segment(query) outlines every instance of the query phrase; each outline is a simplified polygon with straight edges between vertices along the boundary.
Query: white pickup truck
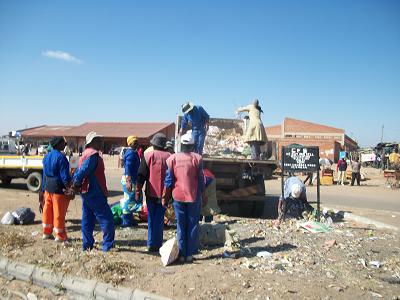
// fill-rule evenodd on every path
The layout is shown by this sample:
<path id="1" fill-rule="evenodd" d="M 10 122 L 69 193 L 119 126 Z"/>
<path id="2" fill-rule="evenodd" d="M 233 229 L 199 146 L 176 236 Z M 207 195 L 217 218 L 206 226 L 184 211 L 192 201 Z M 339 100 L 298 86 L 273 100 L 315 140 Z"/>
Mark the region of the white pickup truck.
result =
<path id="1" fill-rule="evenodd" d="M 3 186 L 7 186 L 11 184 L 12 179 L 18 178 L 22 178 L 26 179 L 27 188 L 31 191 L 36 192 L 40 189 L 42 181 L 42 174 L 43 166 L 42 162 L 44 156 L 31 156 L 9 155 L 2 155 L 0 158 L 0 179 Z M 78 157 L 70 157 L 70 167 L 71 171 L 77 168 L 78 162 Z"/>

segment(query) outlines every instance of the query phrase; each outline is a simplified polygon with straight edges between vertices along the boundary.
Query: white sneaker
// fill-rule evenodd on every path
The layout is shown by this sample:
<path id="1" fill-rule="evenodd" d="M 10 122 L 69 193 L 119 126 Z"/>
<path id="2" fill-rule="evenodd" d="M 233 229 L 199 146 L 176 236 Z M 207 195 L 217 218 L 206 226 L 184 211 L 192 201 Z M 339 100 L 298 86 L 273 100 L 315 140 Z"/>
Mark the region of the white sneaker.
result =
<path id="1" fill-rule="evenodd" d="M 43 234 L 42 237 L 43 240 L 52 239 L 54 239 L 53 235 L 51 234 Z"/>

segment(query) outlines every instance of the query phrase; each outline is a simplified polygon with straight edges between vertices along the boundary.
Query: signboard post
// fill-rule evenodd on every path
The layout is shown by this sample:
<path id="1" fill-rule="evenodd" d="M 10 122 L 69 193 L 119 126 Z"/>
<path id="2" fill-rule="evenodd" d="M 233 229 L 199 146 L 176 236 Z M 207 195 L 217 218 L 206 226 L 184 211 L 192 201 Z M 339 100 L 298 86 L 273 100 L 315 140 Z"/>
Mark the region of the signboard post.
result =
<path id="1" fill-rule="evenodd" d="M 319 161 L 319 147 L 315 146 L 309 147 L 305 147 L 297 145 L 295 146 L 290 146 L 282 147 L 281 159 L 282 173 L 281 187 L 282 189 L 282 199 L 284 196 L 284 172 L 286 171 L 290 174 L 297 172 L 317 172 L 317 220 L 320 221 L 320 183 L 319 168 L 320 170 Z"/>

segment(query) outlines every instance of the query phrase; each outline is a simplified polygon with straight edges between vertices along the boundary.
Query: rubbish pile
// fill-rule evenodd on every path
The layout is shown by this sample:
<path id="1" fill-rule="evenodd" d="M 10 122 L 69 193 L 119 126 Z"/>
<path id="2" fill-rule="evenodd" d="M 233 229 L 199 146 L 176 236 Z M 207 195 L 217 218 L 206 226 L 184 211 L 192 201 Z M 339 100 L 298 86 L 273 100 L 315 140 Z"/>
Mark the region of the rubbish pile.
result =
<path id="1" fill-rule="evenodd" d="M 1 220 L 1 224 L 6 225 L 23 225 L 34 224 L 35 214 L 30 208 L 21 207 L 12 212 L 6 212 L 5 214 Z"/>
<path id="2" fill-rule="evenodd" d="M 210 126 L 206 136 L 203 154 L 208 156 L 226 158 L 232 158 L 245 159 L 251 157 L 250 149 L 248 145 L 244 142 L 242 129 L 237 127 L 226 129 L 222 128 L 222 129 L 217 126 Z"/>

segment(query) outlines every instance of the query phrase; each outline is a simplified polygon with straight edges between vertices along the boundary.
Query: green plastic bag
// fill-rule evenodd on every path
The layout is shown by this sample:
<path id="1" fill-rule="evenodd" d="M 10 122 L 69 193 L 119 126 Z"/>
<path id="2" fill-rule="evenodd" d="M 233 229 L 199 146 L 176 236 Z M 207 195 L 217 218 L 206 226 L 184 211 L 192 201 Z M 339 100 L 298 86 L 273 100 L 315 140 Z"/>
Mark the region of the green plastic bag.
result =
<path id="1" fill-rule="evenodd" d="M 122 213 L 122 208 L 120 204 L 119 203 L 115 203 L 111 208 L 115 225 L 117 225 L 121 224 L 122 221 L 121 217 Z"/>

